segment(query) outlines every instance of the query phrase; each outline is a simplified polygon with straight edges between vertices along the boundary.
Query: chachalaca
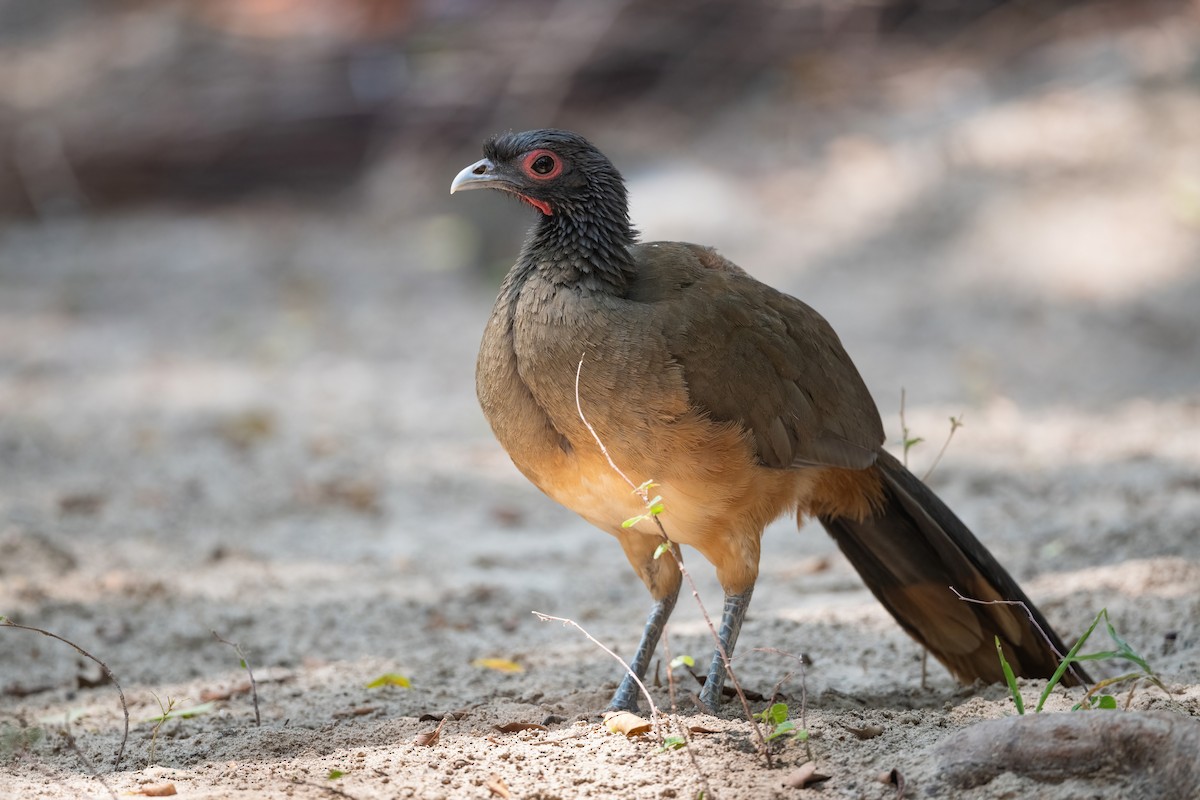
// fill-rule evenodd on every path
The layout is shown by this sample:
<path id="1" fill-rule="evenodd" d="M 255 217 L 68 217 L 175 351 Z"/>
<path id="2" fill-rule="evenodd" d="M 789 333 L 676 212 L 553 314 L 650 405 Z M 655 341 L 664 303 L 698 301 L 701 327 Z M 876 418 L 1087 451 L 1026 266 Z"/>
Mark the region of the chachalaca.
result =
<path id="1" fill-rule="evenodd" d="M 1064 645 L 1019 587 L 968 529 L 929 489 L 885 450 L 881 417 L 860 376 L 830 325 L 809 306 L 758 281 L 708 247 L 676 242 L 639 243 L 628 218 L 625 182 L 609 160 L 583 137 L 557 129 L 494 136 L 483 148 L 485 157 L 455 176 L 450 192 L 490 187 L 515 196 L 537 209 L 538 218 L 502 287 L 484 334 L 477 364 L 477 393 L 487 419 L 518 469 L 547 495 L 617 538 L 655 602 L 630 667 L 643 677 L 679 593 L 682 578 L 673 557 L 654 558 L 662 536 L 650 517 L 626 529 L 622 523 L 645 513 L 645 504 L 607 459 L 635 482 L 652 480 L 664 506 L 658 518 L 671 542 L 693 546 L 713 565 L 726 596 L 718 637 L 731 656 L 758 574 L 761 538 L 765 525 L 785 513 L 818 518 L 890 614 L 962 682 L 1003 680 L 994 635 L 1018 676 L 1049 677 L 1058 666 Z M 721 700 L 726 671 L 718 648 L 699 697 L 712 710 Z M 610 702 L 613 709 L 637 709 L 637 686 L 627 674 Z M 955 598 L 951 586 L 968 598 L 1025 604 L 973 604 Z M 1080 672 L 1064 679 L 1070 685 L 1087 678 Z"/>

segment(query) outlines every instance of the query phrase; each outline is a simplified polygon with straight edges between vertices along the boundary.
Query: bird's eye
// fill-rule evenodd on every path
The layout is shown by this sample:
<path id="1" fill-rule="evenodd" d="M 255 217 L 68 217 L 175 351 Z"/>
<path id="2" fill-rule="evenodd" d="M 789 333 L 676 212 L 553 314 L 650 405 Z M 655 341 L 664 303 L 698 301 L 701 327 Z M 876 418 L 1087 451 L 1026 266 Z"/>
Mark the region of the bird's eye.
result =
<path id="1" fill-rule="evenodd" d="M 555 154 L 543 149 L 539 149 L 528 153 L 523 160 L 523 165 L 527 174 L 538 180 L 548 180 L 558 176 L 562 170 L 562 162 Z"/>

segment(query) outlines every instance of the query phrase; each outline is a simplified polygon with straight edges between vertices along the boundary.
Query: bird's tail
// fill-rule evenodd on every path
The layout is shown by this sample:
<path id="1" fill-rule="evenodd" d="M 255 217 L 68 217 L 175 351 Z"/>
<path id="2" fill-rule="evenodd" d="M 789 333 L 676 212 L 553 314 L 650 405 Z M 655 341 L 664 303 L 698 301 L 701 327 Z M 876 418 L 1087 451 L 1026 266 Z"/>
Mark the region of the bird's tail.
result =
<path id="1" fill-rule="evenodd" d="M 1006 658 L 1017 676 L 1049 678 L 1056 670 L 1066 649 L 1056 633 L 1008 573 L 945 504 L 891 455 L 881 451 L 876 467 L 882 480 L 883 504 L 861 521 L 845 517 L 823 517 L 819 519 L 878 599 L 912 637 L 922 644 L 961 681 L 1001 682 L 1004 678 L 994 643 L 998 635 Z M 1062 683 L 1072 686 L 1091 679 L 1077 665 L 1063 675 Z M 958 599 L 953 590 L 965 597 L 989 604 L 973 603 Z M 1020 601 L 1021 605 L 987 601 Z"/>

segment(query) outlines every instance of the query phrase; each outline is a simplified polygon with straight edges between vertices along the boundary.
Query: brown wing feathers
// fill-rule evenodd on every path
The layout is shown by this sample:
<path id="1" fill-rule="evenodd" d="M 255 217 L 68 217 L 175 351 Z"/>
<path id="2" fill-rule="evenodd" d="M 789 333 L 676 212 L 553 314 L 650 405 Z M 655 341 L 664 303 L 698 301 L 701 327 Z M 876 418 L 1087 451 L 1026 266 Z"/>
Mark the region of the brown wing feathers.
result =
<path id="1" fill-rule="evenodd" d="M 888 454 L 881 452 L 877 468 L 882 478 L 884 504 L 864 519 L 822 516 L 818 518 L 879 600 L 911 635 L 929 649 L 960 680 L 1002 681 L 1003 677 L 993 638 L 999 635 L 1007 657 L 1018 675 L 1049 677 L 1058 666 L 1058 659 L 1047 645 L 1047 638 L 1060 655 L 1067 650 L 1039 611 L 1010 576 L 951 511 L 927 487 Z M 1021 606 L 1001 602 L 983 606 L 957 599 L 951 587 L 966 597 L 982 601 L 1019 601 Z M 1068 686 L 1079 682 L 1070 672 L 1063 679 Z"/>

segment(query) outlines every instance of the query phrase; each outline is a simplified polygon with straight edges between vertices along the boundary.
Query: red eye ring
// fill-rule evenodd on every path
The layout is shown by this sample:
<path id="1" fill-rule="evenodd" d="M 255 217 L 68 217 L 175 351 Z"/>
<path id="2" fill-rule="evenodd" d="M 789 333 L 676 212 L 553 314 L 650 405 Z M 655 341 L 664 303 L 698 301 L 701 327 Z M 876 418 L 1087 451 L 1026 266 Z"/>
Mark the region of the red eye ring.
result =
<path id="1" fill-rule="evenodd" d="M 563 167 L 561 159 L 552 152 L 546 149 L 537 149 L 526 154 L 522 161 L 522 168 L 527 175 L 535 180 L 542 181 L 554 179 L 561 174 Z"/>

